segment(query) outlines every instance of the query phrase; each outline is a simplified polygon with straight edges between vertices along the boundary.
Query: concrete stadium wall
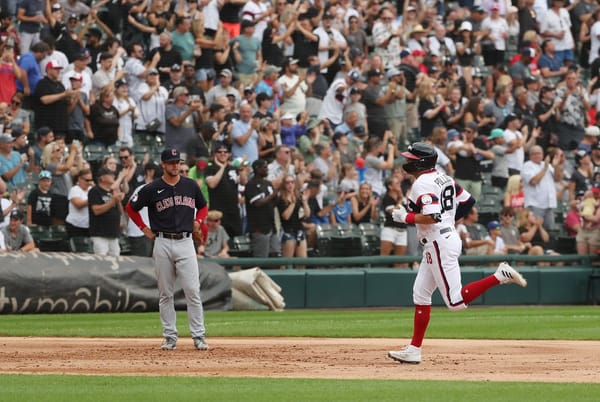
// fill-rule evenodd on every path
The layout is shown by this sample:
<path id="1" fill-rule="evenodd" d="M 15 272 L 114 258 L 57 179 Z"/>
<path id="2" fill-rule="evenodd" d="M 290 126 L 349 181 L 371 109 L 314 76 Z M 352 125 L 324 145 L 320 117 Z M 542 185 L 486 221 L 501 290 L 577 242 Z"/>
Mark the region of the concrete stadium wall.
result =
<path id="1" fill-rule="evenodd" d="M 264 270 L 281 287 L 287 308 L 343 308 L 412 306 L 412 287 L 417 272 L 405 269 L 381 268 L 350 268 L 344 269 Z M 592 274 L 596 271 L 591 267 L 519 267 L 519 271 L 527 278 L 529 284 L 526 288 L 510 285 L 494 287 L 471 304 L 476 305 L 566 305 L 589 304 L 593 297 L 600 300 L 600 281 L 596 281 L 593 296 L 588 292 Z M 494 272 L 495 268 L 462 268 L 462 284 L 480 279 Z M 436 290 L 433 302 L 436 306 L 444 306 L 442 298 Z"/>

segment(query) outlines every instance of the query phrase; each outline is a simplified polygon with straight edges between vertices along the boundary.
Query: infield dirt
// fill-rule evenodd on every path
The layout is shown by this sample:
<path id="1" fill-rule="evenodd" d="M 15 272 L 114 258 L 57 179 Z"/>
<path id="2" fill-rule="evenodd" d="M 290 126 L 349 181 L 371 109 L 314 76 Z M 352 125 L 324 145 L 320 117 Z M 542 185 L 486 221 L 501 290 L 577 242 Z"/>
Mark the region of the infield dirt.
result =
<path id="1" fill-rule="evenodd" d="M 600 341 L 539 341 L 457 340 L 427 339 L 423 348 L 423 362 L 418 365 L 399 364 L 387 358 L 387 350 L 400 348 L 405 342 L 391 339 L 275 338 L 209 338 L 210 351 L 196 351 L 190 339 L 180 339 L 175 351 L 163 351 L 159 349 L 161 339 L 115 338 L 36 338 L 0 337 L 0 373 L 30 374 L 129 375 L 206 376 L 355 379 L 408 379 L 539 382 L 576 382 L 600 383 Z"/>

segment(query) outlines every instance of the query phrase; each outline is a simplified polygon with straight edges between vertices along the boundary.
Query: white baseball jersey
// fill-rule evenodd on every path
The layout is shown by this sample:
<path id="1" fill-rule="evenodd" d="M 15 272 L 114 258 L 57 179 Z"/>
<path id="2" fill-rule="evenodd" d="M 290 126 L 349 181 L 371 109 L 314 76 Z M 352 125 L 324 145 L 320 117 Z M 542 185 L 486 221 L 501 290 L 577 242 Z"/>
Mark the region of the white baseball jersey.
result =
<path id="1" fill-rule="evenodd" d="M 417 233 L 419 240 L 423 246 L 423 256 L 413 288 L 413 300 L 416 305 L 431 305 L 431 297 L 437 287 L 440 293 L 448 308 L 456 310 L 465 308 L 461 292 L 462 286 L 460 268 L 458 261 L 461 253 L 462 245 L 461 239 L 455 229 L 455 217 L 458 204 L 469 200 L 471 196 L 467 191 L 462 189 L 451 177 L 436 170 L 419 175 L 413 184 L 409 197 L 409 207 L 412 211 L 426 215 L 439 214 L 441 221 L 434 224 L 417 224 Z"/>
<path id="2" fill-rule="evenodd" d="M 441 214 L 441 222 L 427 225 L 417 224 L 417 231 L 419 239 L 426 238 L 437 238 L 441 229 L 455 227 L 455 217 L 457 205 L 462 202 L 466 202 L 470 198 L 470 194 L 456 183 L 453 178 L 436 170 L 422 174 L 414 181 L 409 197 L 409 209 L 414 212 L 420 213 L 424 215 Z"/>

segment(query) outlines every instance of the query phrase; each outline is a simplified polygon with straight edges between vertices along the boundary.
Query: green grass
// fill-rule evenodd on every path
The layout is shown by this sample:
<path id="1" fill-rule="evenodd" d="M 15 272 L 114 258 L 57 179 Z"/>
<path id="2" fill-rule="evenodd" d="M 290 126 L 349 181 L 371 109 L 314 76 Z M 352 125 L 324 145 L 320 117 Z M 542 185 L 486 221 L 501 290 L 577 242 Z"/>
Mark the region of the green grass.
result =
<path id="1" fill-rule="evenodd" d="M 410 307 L 396 310 L 362 310 L 358 311 L 342 310 L 295 310 L 280 312 L 206 312 L 207 333 L 209 337 L 240 336 L 304 336 L 327 337 L 376 337 L 403 338 L 410 337 L 412 330 L 413 311 Z M 475 307 L 459 312 L 451 312 L 444 308 L 433 308 L 430 327 L 427 334 L 428 338 L 512 339 L 542 339 L 599 340 L 598 308 L 590 306 L 569 307 Z M 55 336 L 78 337 L 160 337 L 160 325 L 158 313 L 113 313 L 107 314 L 0 315 L 0 336 Z M 189 336 L 186 312 L 178 312 L 178 323 L 181 336 Z"/>
<path id="2" fill-rule="evenodd" d="M 445 381 L 347 380 L 179 377 L 153 377 L 0 375 L 0 401 L 169 401 L 173 400 L 232 401 L 434 401 L 596 401 L 600 392 L 600 384 L 520 383 Z M 388 337 L 393 338 L 409 338 L 412 330 L 412 307 L 392 310 L 295 310 L 280 312 L 206 312 L 208 337 L 242 336 Z M 428 338 L 600 340 L 600 329 L 597 307 L 586 306 L 566 307 L 476 307 L 453 313 L 444 308 L 433 308 Z M 31 315 L 0 315 L 0 336 L 137 337 L 160 337 L 159 313 L 114 313 L 109 314 Z M 180 312 L 177 320 L 181 336 L 189 336 L 186 313 Z"/>
<path id="3" fill-rule="evenodd" d="M 232 378 L 125 377 L 32 376 L 1 376 L 0 401 L 78 401 L 186 401 L 190 400 L 213 401 L 398 401 L 406 400 L 423 401 L 596 401 L 600 391 L 600 385 L 577 384 L 475 382 L 371 380 L 367 381 L 333 380 Z"/>

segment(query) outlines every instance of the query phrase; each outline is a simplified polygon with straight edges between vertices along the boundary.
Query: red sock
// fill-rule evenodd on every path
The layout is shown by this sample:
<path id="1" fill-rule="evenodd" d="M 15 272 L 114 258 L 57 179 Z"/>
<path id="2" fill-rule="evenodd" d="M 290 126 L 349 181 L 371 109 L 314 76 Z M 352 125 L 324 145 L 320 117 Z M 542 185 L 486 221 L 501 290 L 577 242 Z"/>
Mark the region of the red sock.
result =
<path id="1" fill-rule="evenodd" d="M 410 344 L 417 347 L 421 347 L 430 318 L 431 306 L 429 305 L 415 305 L 414 320 L 413 336 Z"/>
<path id="2" fill-rule="evenodd" d="M 461 291 L 464 303 L 467 304 L 474 300 L 490 288 L 499 284 L 500 283 L 494 275 L 489 276 L 477 281 L 469 283 L 462 288 Z"/>

